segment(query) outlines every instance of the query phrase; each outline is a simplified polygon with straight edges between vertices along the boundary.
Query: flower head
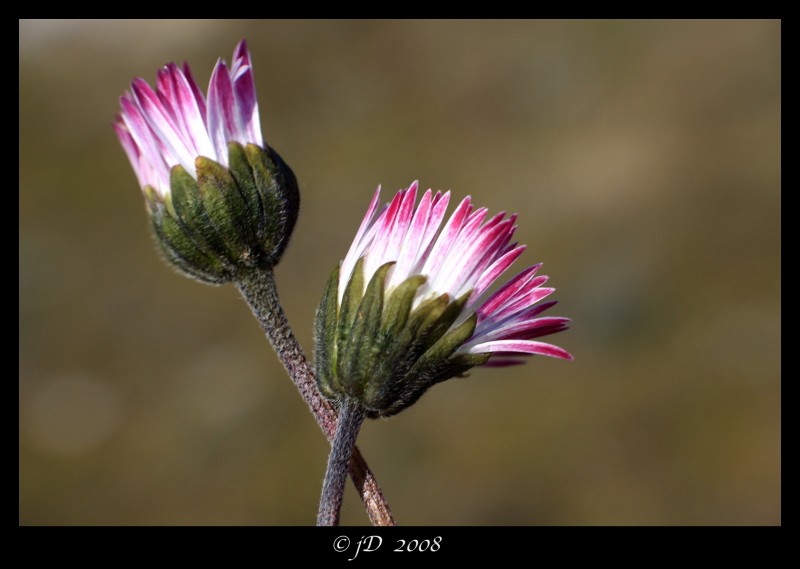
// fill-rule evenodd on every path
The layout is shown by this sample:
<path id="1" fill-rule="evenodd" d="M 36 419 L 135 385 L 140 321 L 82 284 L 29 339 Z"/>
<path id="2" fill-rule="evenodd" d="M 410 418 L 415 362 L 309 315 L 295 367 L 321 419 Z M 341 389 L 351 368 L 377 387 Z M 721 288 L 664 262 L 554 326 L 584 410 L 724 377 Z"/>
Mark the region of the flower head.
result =
<path id="1" fill-rule="evenodd" d="M 280 257 L 296 220 L 299 198 L 294 174 L 273 149 L 265 145 L 262 138 L 251 58 L 243 39 L 236 47 L 230 68 L 220 57 L 213 69 L 206 97 L 197 85 L 186 63 L 181 67 L 171 62 L 158 71 L 155 90 L 142 78 L 134 78 L 129 89 L 120 99 L 121 109 L 114 123 L 114 128 L 143 190 L 158 240 L 169 260 L 185 272 L 201 280 L 218 283 L 230 280 L 239 268 L 275 264 Z"/>
<path id="2" fill-rule="evenodd" d="M 170 172 L 173 166 L 180 165 L 196 179 L 195 159 L 201 155 L 228 167 L 228 142 L 263 145 L 250 55 L 243 39 L 234 50 L 232 67 L 228 67 L 222 58 L 218 59 L 210 80 L 207 99 L 195 83 L 187 62 L 180 68 L 173 61 L 158 71 L 155 91 L 143 78 L 134 78 L 130 90 L 119 99 L 123 111 L 116 117 L 114 127 L 142 187 L 152 186 L 162 198 L 170 192 Z"/>
<path id="3" fill-rule="evenodd" d="M 432 385 L 461 374 L 476 365 L 505 365 L 523 362 L 524 356 L 543 355 L 564 359 L 573 359 L 565 349 L 536 339 L 566 329 L 569 318 L 539 316 L 556 301 L 541 302 L 556 289 L 543 286 L 549 277 L 536 275 L 541 264 L 526 268 L 490 295 L 488 291 L 521 254 L 525 247 L 511 242 L 515 229 L 516 216 L 501 213 L 489 218 L 486 208 L 475 208 L 467 196 L 443 224 L 451 193 L 426 191 L 416 207 L 418 185 L 415 181 L 408 189 L 399 191 L 388 205 L 379 212 L 379 187 L 346 257 L 332 275 L 317 314 L 317 375 L 321 392 L 331 398 L 346 396 L 359 400 L 371 416 L 391 416 L 414 402 Z"/>

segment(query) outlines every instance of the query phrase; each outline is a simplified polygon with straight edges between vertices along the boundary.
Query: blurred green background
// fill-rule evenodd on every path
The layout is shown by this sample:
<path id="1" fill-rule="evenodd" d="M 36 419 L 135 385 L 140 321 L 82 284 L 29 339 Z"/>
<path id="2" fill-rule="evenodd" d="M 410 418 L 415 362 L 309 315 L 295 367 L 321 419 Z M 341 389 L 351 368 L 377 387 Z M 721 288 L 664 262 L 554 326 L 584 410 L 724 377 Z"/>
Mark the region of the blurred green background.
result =
<path id="1" fill-rule="evenodd" d="M 577 356 L 572 364 L 540 357 L 511 370 L 481 370 L 436 387 L 411 409 L 388 421 L 366 423 L 358 441 L 401 524 L 781 524 L 780 251 L 781 22 L 772 21 L 586 22 L 575 21 L 20 21 L 19 434 L 20 524 L 313 524 L 328 446 L 234 288 L 201 286 L 170 271 L 155 252 L 136 179 L 110 127 L 119 96 L 135 75 L 153 81 L 158 66 L 186 58 L 204 86 L 217 56 L 229 59 L 236 41 L 246 36 L 253 52 L 264 136 L 292 166 L 302 186 L 302 210 L 290 247 L 276 274 L 286 308 L 301 341 L 311 351 L 311 322 L 326 276 L 347 250 L 376 185 L 383 184 L 386 198 L 418 177 L 424 186 L 472 195 L 478 204 L 519 213 L 518 239 L 529 246 L 517 268 L 543 260 L 560 304 L 550 313 L 574 318 L 573 329 L 552 339 Z M 368 523 L 355 492 L 348 484 L 343 523 Z"/>

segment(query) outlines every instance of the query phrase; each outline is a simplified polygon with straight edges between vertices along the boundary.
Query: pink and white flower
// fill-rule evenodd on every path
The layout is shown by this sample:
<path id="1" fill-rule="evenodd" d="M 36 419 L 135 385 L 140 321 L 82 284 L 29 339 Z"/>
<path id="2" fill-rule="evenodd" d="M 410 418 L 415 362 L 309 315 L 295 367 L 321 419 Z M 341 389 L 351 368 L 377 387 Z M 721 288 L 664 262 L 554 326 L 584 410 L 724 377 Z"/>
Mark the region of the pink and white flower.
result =
<path id="1" fill-rule="evenodd" d="M 246 146 L 249 142 L 264 147 L 261 130 L 250 54 L 243 39 L 234 50 L 231 68 L 220 57 L 212 73 L 206 98 L 194 80 L 187 63 L 181 68 L 172 62 L 158 71 L 155 91 L 144 79 L 134 78 L 130 88 L 120 99 L 122 110 L 114 122 L 115 131 L 131 163 L 142 188 L 152 187 L 162 200 L 170 191 L 170 172 L 174 166 L 179 165 L 197 179 L 195 161 L 200 156 L 214 160 L 223 166 L 228 167 L 228 143 L 234 141 Z"/>
<path id="2" fill-rule="evenodd" d="M 542 263 L 524 269 L 490 295 L 488 291 L 523 252 L 526 246 L 511 242 L 515 229 L 516 215 L 506 216 L 505 211 L 489 218 L 487 208 L 475 208 L 469 196 L 462 200 L 448 220 L 443 224 L 451 193 L 426 191 L 415 209 L 418 186 L 416 180 L 408 189 L 399 191 L 391 202 L 379 211 L 380 186 L 376 192 L 348 253 L 341 265 L 339 276 L 338 303 L 342 303 L 346 288 L 358 260 L 363 257 L 364 282 L 369 282 L 377 270 L 386 263 L 395 263 L 386 276 L 385 296 L 411 276 L 423 275 L 426 279 L 413 298 L 412 311 L 427 300 L 445 293 L 454 299 L 470 294 L 460 316 L 451 327 L 456 327 L 474 314 L 478 315 L 474 334 L 454 353 L 459 354 L 491 354 L 487 365 L 507 365 L 521 362 L 521 356 L 542 355 L 571 360 L 571 354 L 562 348 L 535 339 L 565 330 L 570 322 L 568 318 L 540 315 L 557 301 L 541 302 L 556 289 L 544 286 L 549 277 L 537 274 Z"/>
<path id="3" fill-rule="evenodd" d="M 211 75 L 207 97 L 202 93 L 185 62 L 182 68 L 171 62 L 159 70 L 154 89 L 142 78 L 133 79 L 129 90 L 120 99 L 121 109 L 113 125 L 141 186 L 156 239 L 167 261 L 184 274 L 204 282 L 221 284 L 278 264 L 290 237 L 299 211 L 299 192 L 294 174 L 275 150 L 263 143 L 250 53 L 243 39 L 235 48 L 231 67 L 219 58 Z"/>

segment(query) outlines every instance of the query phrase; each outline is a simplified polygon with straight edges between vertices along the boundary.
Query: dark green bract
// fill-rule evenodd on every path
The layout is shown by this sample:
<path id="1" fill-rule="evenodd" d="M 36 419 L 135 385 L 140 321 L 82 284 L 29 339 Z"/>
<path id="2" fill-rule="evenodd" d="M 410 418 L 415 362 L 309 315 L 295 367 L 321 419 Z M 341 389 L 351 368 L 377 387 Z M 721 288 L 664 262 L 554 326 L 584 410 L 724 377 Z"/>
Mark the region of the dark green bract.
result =
<path id="1" fill-rule="evenodd" d="M 417 401 L 428 388 L 435 384 L 464 373 L 472 367 L 486 363 L 488 355 L 455 354 L 456 350 L 474 333 L 477 317 L 475 313 L 453 328 L 468 299 L 469 293 L 455 300 L 446 293 L 424 301 L 412 310 L 413 298 L 426 279 L 419 275 L 408 278 L 387 295 L 385 290 L 386 276 L 393 263 L 388 263 L 379 268 L 365 287 L 362 258 L 357 263 L 339 306 L 338 299 L 339 267 L 334 270 L 327 284 L 316 316 L 315 339 L 316 380 L 322 394 L 333 401 L 347 397 L 360 403 L 370 418 L 388 417 L 401 411 Z"/>
<path id="2" fill-rule="evenodd" d="M 171 192 L 163 199 L 150 187 L 144 189 L 157 240 L 168 261 L 186 275 L 207 283 L 220 284 L 236 279 L 239 274 L 258 268 L 269 268 L 277 264 L 287 244 L 296 221 L 299 207 L 299 192 L 294 174 L 274 150 L 251 144 L 244 146 L 232 141 L 229 146 L 229 168 L 207 158 L 200 157 L 196 159 L 197 181 L 180 165 L 172 167 L 170 183 Z"/>

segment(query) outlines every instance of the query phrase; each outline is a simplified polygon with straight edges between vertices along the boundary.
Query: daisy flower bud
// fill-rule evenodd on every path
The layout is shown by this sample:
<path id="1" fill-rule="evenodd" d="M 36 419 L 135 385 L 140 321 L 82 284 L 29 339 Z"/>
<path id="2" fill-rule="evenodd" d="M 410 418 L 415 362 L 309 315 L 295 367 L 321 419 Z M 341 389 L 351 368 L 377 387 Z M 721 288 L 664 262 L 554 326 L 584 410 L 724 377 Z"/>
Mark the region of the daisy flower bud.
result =
<path id="1" fill-rule="evenodd" d="M 120 98 L 121 110 L 114 123 L 115 130 L 142 188 L 158 242 L 167 259 L 182 272 L 201 281 L 217 284 L 233 280 L 243 271 L 271 267 L 279 261 L 296 221 L 299 204 L 299 194 L 294 174 L 273 149 L 263 143 L 250 54 L 243 39 L 235 49 L 231 67 L 220 58 L 212 72 L 207 97 L 199 89 L 187 65 L 167 64 L 158 72 L 155 90 L 141 78 L 134 79 L 129 90 Z"/>
<path id="2" fill-rule="evenodd" d="M 415 208 L 418 186 L 416 181 L 408 189 L 399 191 L 391 202 L 378 213 L 380 186 L 377 190 L 347 256 L 332 273 L 317 312 L 315 332 L 317 381 L 321 392 L 330 399 L 357 401 L 369 417 L 389 417 L 412 405 L 432 385 L 463 374 L 476 365 L 508 365 L 522 362 L 525 356 L 542 355 L 571 360 L 571 354 L 559 347 L 536 339 L 568 328 L 568 318 L 540 316 L 556 301 L 540 302 L 556 290 L 544 286 L 549 277 L 537 275 L 540 264 L 527 268 L 492 293 L 487 292 L 526 248 L 512 241 L 516 218 L 502 212 L 490 218 L 485 208 L 475 208 L 467 196 L 443 225 L 451 193 L 426 191 Z"/>

